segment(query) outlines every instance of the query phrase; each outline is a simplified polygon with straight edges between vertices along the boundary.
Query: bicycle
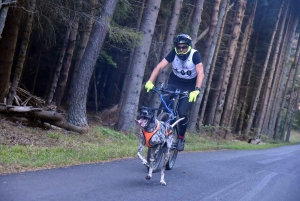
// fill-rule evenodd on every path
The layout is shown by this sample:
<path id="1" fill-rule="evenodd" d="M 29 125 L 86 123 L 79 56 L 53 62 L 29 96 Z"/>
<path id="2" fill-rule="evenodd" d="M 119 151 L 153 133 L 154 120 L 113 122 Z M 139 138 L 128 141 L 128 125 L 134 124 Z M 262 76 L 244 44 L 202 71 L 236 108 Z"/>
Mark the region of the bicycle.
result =
<path id="1" fill-rule="evenodd" d="M 158 110 L 157 119 L 166 123 L 172 124 L 170 123 L 175 121 L 178 120 L 178 116 L 177 112 L 178 104 L 179 99 L 188 97 L 188 91 L 182 92 L 178 89 L 174 91 L 167 90 L 167 89 L 163 87 L 159 88 L 157 87 L 153 87 L 155 88 L 150 91 L 153 93 L 158 93 L 162 103 L 162 108 L 156 109 Z M 178 125 L 175 125 L 173 129 L 173 141 L 172 146 L 170 152 L 170 156 L 168 161 L 166 167 L 167 170 L 171 170 L 173 167 L 175 163 L 178 153 L 177 147 L 178 141 L 177 139 L 179 134 L 179 130 Z M 157 170 L 157 169 L 160 165 L 162 158 L 165 152 L 166 146 L 164 146 L 158 153 L 153 166 L 153 172 Z M 147 156 L 147 160 L 149 164 L 150 162 L 150 153 L 156 148 L 148 148 Z M 167 103 L 164 98 L 166 96 L 171 96 L 171 97 Z"/>

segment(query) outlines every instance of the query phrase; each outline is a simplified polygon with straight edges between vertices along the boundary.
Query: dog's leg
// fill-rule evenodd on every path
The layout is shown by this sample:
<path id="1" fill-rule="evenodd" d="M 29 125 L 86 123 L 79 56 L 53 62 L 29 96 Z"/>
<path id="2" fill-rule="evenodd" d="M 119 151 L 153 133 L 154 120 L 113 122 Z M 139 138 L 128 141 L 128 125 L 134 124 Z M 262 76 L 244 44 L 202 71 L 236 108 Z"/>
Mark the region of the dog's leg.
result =
<path id="1" fill-rule="evenodd" d="M 166 185 L 165 179 L 164 179 L 166 167 L 167 163 L 169 159 L 170 154 L 169 149 L 170 151 L 169 147 L 166 147 L 166 150 L 164 156 L 164 161 L 161 171 L 161 177 L 160 184 L 162 185 Z"/>
<path id="2" fill-rule="evenodd" d="M 137 156 L 139 157 L 143 164 L 144 165 L 148 167 L 149 167 L 149 164 L 146 159 L 142 156 L 142 152 L 145 146 L 145 140 L 143 135 L 141 133 L 139 141 L 141 142 L 139 144 Z"/>
<path id="3" fill-rule="evenodd" d="M 165 148 L 164 161 L 161 171 L 161 177 L 160 184 L 162 185 L 166 185 L 165 178 L 164 180 L 166 167 L 168 161 L 169 161 L 170 154 L 170 150 L 172 145 L 173 139 L 173 134 L 172 134 L 167 138 L 166 142 L 165 146 L 166 146 Z"/>
<path id="4" fill-rule="evenodd" d="M 150 160 L 149 158 L 150 162 L 149 167 L 148 174 L 146 178 L 148 180 L 150 180 L 152 177 L 153 169 L 153 165 L 155 164 L 153 164 L 155 161 L 156 154 L 155 154 L 157 149 L 151 148 L 150 156 Z"/>
<path id="5" fill-rule="evenodd" d="M 149 164 L 145 158 L 138 152 L 137 154 L 141 161 L 142 161 L 143 165 L 147 166 L 148 168 L 149 166 Z"/>
<path id="6" fill-rule="evenodd" d="M 149 161 L 150 159 L 150 164 L 148 174 L 146 178 L 148 180 L 150 180 L 152 178 L 153 170 L 154 163 L 157 159 L 158 154 L 160 150 L 161 149 L 163 148 L 162 145 L 158 145 L 156 149 L 152 148 L 151 151 L 150 157 Z"/>
<path id="7" fill-rule="evenodd" d="M 157 159 L 157 156 L 160 150 L 161 148 L 162 150 L 162 146 L 160 143 L 155 150 L 154 154 L 154 158 L 152 159 Z"/>

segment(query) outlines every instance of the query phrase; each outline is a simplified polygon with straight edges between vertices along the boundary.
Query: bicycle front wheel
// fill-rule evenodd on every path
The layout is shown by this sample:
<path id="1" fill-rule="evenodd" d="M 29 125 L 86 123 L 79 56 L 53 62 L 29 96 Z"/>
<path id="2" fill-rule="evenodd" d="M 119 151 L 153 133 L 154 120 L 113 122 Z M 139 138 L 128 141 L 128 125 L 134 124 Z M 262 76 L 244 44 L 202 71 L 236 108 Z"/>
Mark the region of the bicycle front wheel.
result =
<path id="1" fill-rule="evenodd" d="M 177 143 L 178 129 L 176 125 L 173 129 L 173 142 L 170 150 L 170 154 L 169 159 L 167 163 L 166 168 L 167 170 L 171 170 L 173 167 L 175 163 L 178 153 L 177 147 Z"/>
<path id="2" fill-rule="evenodd" d="M 170 150 L 170 154 L 169 159 L 167 163 L 166 168 L 167 170 L 171 170 L 173 167 L 175 163 L 178 153 L 177 147 L 177 143 L 178 129 L 176 125 L 173 129 L 173 142 Z M 156 118 L 161 121 L 166 122 L 170 119 L 170 114 L 166 112 L 163 112 Z"/>

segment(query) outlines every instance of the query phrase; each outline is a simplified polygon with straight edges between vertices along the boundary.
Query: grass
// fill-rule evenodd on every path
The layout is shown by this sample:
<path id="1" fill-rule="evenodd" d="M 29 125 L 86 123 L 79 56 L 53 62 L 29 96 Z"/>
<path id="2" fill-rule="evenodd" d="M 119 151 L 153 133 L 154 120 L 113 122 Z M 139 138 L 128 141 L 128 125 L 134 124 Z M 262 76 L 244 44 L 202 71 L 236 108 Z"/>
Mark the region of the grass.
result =
<path id="1" fill-rule="evenodd" d="M 123 134 L 107 128 L 99 126 L 95 126 L 90 129 L 89 133 L 81 135 L 73 134 L 65 134 L 61 132 L 48 132 L 44 137 L 46 141 L 48 139 L 55 140 L 56 143 L 47 146 L 27 145 L 29 146 L 19 145 L 0 145 L 0 174 L 50 168 L 97 162 L 123 158 L 136 157 L 138 142 L 137 136 L 133 134 Z M 207 136 L 200 136 L 192 134 L 187 134 L 185 151 L 201 151 L 227 149 L 245 150 L 246 149 L 265 149 L 273 147 L 295 144 L 300 143 L 300 133 L 293 132 L 291 135 L 290 143 L 280 142 L 274 142 L 261 145 L 255 145 L 240 141 L 218 140 L 213 139 Z"/>
<path id="2" fill-rule="evenodd" d="M 203 136 L 200 137 L 196 135 L 188 135 L 187 139 L 186 148 L 187 151 L 195 151 L 216 150 L 228 149 L 235 150 L 251 150 L 266 149 L 281 146 L 291 145 L 296 144 L 300 144 L 300 133 L 296 132 L 292 132 L 291 135 L 290 142 L 285 142 L 277 141 L 279 142 L 272 141 L 268 142 L 268 143 L 256 145 L 257 144 L 251 144 L 244 141 L 232 140 L 226 140 L 220 139 L 218 140 L 210 138 Z"/>
<path id="3" fill-rule="evenodd" d="M 31 145 L 27 146 L 17 145 L 0 145 L 0 173 L 7 173 L 57 167 L 79 164 L 103 161 L 120 158 L 126 158 L 135 156 L 138 143 L 137 137 L 134 135 L 125 135 L 104 127 L 93 127 L 89 133 L 82 135 L 75 135 L 77 134 L 67 135 L 59 132 L 53 133 L 49 133 L 45 136 L 50 139 L 57 139 L 57 144 L 47 147 Z"/>

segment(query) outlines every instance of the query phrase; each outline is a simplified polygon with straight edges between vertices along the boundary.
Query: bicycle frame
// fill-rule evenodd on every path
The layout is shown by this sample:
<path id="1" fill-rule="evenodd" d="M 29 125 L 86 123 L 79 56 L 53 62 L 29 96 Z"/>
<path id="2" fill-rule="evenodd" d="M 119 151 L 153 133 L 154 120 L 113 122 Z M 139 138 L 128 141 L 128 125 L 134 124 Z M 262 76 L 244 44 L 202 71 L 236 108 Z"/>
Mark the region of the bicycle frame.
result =
<path id="1" fill-rule="evenodd" d="M 181 98 L 189 97 L 188 96 L 188 92 L 182 92 L 178 89 L 177 89 L 174 91 L 167 90 L 163 88 L 156 88 L 150 91 L 155 92 L 161 92 L 159 96 L 163 104 L 165 109 L 171 114 L 171 118 L 165 123 L 169 123 L 172 121 L 176 119 L 177 115 L 178 100 Z M 168 95 L 175 96 L 171 98 L 170 98 L 167 104 L 165 100 L 164 99 L 164 94 L 162 93 L 166 93 Z M 170 108 L 169 106 L 172 100 L 173 104 L 173 108 Z M 180 97 L 181 96 L 183 97 Z"/>

